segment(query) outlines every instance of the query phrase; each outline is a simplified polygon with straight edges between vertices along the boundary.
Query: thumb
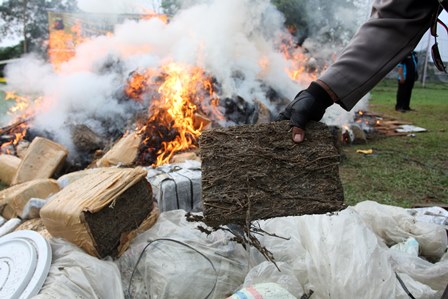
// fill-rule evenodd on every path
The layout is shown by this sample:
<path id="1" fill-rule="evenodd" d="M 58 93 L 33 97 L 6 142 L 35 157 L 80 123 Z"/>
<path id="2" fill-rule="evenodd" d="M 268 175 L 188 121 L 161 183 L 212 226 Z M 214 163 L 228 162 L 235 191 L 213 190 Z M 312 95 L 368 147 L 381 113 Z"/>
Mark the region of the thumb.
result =
<path id="1" fill-rule="evenodd" d="M 304 136 L 305 132 L 304 130 L 298 127 L 293 127 L 292 130 L 292 138 L 295 143 L 299 143 L 303 141 L 304 140 Z"/>

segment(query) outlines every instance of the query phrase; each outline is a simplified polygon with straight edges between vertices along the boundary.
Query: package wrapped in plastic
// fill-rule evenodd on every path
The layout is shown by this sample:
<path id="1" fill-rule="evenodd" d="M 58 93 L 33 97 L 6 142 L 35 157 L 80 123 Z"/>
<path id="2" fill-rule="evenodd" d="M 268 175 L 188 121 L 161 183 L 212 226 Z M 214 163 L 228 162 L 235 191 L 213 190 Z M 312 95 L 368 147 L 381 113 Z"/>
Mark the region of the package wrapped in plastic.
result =
<path id="1" fill-rule="evenodd" d="M 201 184 L 201 162 L 192 160 L 188 160 L 182 163 L 162 165 L 156 168 L 148 168 L 148 172 L 147 179 L 151 184 L 153 191 L 153 195 L 157 202 L 161 212 L 182 209 L 188 212 L 198 212 L 203 211 L 201 195 L 202 197 Z"/>
<path id="2" fill-rule="evenodd" d="M 291 294 L 281 286 L 275 283 L 261 283 L 259 284 L 253 285 L 243 288 L 231 296 L 226 299 L 298 299 Z"/>
<path id="3" fill-rule="evenodd" d="M 407 212 L 417 220 L 417 221 L 433 223 L 444 226 L 448 231 L 448 210 L 445 209 L 441 207 L 435 206 L 431 207 L 417 208 L 407 209 Z"/>
<path id="4" fill-rule="evenodd" d="M 445 252 L 448 244 L 448 240 L 445 228 L 437 224 L 418 221 L 406 211 L 406 209 L 394 206 L 385 205 L 372 201 L 366 201 L 358 203 L 354 208 L 359 214 L 364 222 L 372 229 L 375 234 L 379 237 L 389 246 L 391 246 L 404 241 L 411 237 L 415 238 L 418 242 L 420 246 L 421 255 L 434 261 L 439 260 Z"/>
<path id="5" fill-rule="evenodd" d="M 301 298 L 304 294 L 304 292 L 292 269 L 288 264 L 283 262 L 279 262 L 275 264 L 269 261 L 265 261 L 252 268 L 246 276 L 244 282 L 243 287 L 248 288 L 252 286 L 257 285 L 268 283 L 275 283 L 279 287 L 286 291 L 295 298 Z M 277 297 L 270 297 L 273 298 L 279 298 Z"/>
<path id="6" fill-rule="evenodd" d="M 396 276 L 398 274 L 405 285 L 407 290 L 417 298 L 438 298 L 437 294 L 441 291 L 440 286 L 445 282 L 448 271 L 448 265 L 446 261 L 440 261 L 437 267 L 438 271 L 437 278 L 432 275 L 421 278 L 417 277 L 416 263 L 409 264 L 410 260 L 406 260 L 406 270 L 398 268 L 399 260 L 391 260 L 391 253 L 404 254 L 388 248 L 384 242 L 376 236 L 373 230 L 353 208 L 348 208 L 342 212 L 332 215 L 308 215 L 297 217 L 282 217 L 259 222 L 260 228 L 266 231 L 290 239 L 284 239 L 267 235 L 259 237 L 261 244 L 272 252 L 276 261 L 288 263 L 306 294 L 313 292 L 313 298 L 410 298 Z M 425 284 L 428 279 L 437 279 L 438 283 Z M 389 228 L 394 235 L 393 228 Z"/>
<path id="7" fill-rule="evenodd" d="M 94 298 L 98 298 L 119 299 L 124 298 L 120 277 L 120 273 L 116 265 L 111 261 L 101 260 L 86 253 L 72 244 L 61 239 L 53 239 L 50 240 L 52 251 L 52 262 L 48 276 L 42 288 L 37 296 L 33 297 L 34 299 L 67 298 L 65 299 Z"/>
<path id="8" fill-rule="evenodd" d="M 128 249 L 116 262 L 120 269 L 123 284 L 127 298 L 181 298 L 224 298 L 230 295 L 240 287 L 248 270 L 248 252 L 239 244 L 231 240 L 232 234 L 225 231 L 218 231 L 208 235 L 197 229 L 198 223 L 188 222 L 182 209 L 161 213 L 157 223 L 150 229 L 134 238 Z"/>

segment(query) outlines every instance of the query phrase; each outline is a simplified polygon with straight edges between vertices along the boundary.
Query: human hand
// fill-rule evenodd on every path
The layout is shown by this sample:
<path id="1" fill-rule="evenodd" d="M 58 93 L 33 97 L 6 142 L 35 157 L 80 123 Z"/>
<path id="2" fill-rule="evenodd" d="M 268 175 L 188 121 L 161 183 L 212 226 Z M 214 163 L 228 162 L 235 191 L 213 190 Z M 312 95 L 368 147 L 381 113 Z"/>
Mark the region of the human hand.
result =
<path id="1" fill-rule="evenodd" d="M 277 120 L 289 120 L 292 127 L 292 138 L 294 142 L 299 143 L 304 140 L 305 130 L 306 125 L 310 120 L 319 121 L 323 116 L 327 107 L 329 107 L 331 104 L 320 101 L 316 99 L 308 91 L 304 90 L 299 93 L 291 103 L 278 115 Z"/>

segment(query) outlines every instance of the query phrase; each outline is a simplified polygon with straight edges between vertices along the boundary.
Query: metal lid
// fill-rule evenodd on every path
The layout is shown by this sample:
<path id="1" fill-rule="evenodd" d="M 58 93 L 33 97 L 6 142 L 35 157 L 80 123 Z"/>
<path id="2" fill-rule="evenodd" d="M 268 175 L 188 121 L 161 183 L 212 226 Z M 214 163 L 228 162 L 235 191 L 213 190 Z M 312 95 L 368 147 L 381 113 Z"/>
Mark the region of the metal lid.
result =
<path id="1" fill-rule="evenodd" d="M 51 247 L 48 241 L 38 233 L 30 230 L 24 230 L 11 233 L 0 238 L 0 298 L 29 298 L 37 294 L 45 281 L 49 271 L 51 263 Z"/>

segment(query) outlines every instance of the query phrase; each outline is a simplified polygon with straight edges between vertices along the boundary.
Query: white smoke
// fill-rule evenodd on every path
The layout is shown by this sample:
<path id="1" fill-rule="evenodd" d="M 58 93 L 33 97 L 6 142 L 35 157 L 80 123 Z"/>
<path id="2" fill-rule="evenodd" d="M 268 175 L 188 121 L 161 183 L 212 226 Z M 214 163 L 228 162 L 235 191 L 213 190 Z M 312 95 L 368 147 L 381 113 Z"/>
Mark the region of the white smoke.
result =
<path id="1" fill-rule="evenodd" d="M 94 38 L 80 45 L 76 50 L 76 56 L 61 66 L 60 72 L 54 72 L 51 66 L 32 56 L 24 58 L 20 63 L 9 65 L 6 71 L 9 86 L 18 93 L 43 95 L 44 102 L 39 104 L 32 126 L 39 130 L 52 133 L 55 141 L 62 143 L 73 150 L 69 132 L 73 125 L 86 124 L 98 134 L 124 126 L 134 111 L 131 103 L 120 101 L 127 77 L 131 72 L 148 68 L 156 68 L 170 61 L 198 66 L 215 77 L 222 87 L 221 96 L 226 97 L 239 96 L 248 102 L 259 101 L 275 112 L 275 103 L 271 103 L 267 97 L 265 87 L 269 86 L 284 98 L 293 99 L 296 93 L 304 87 L 291 80 L 285 70 L 291 65 L 277 49 L 275 45 L 280 35 L 285 34 L 283 15 L 267 0 L 211 0 L 192 5 L 172 18 L 167 24 L 156 18 L 144 21 L 128 21 L 116 27 L 113 34 Z M 79 7 L 89 12 L 137 12 L 142 2 L 129 0 L 101 1 L 90 1 L 80 0 Z M 261 59 L 267 62 L 263 67 L 260 63 Z"/>

